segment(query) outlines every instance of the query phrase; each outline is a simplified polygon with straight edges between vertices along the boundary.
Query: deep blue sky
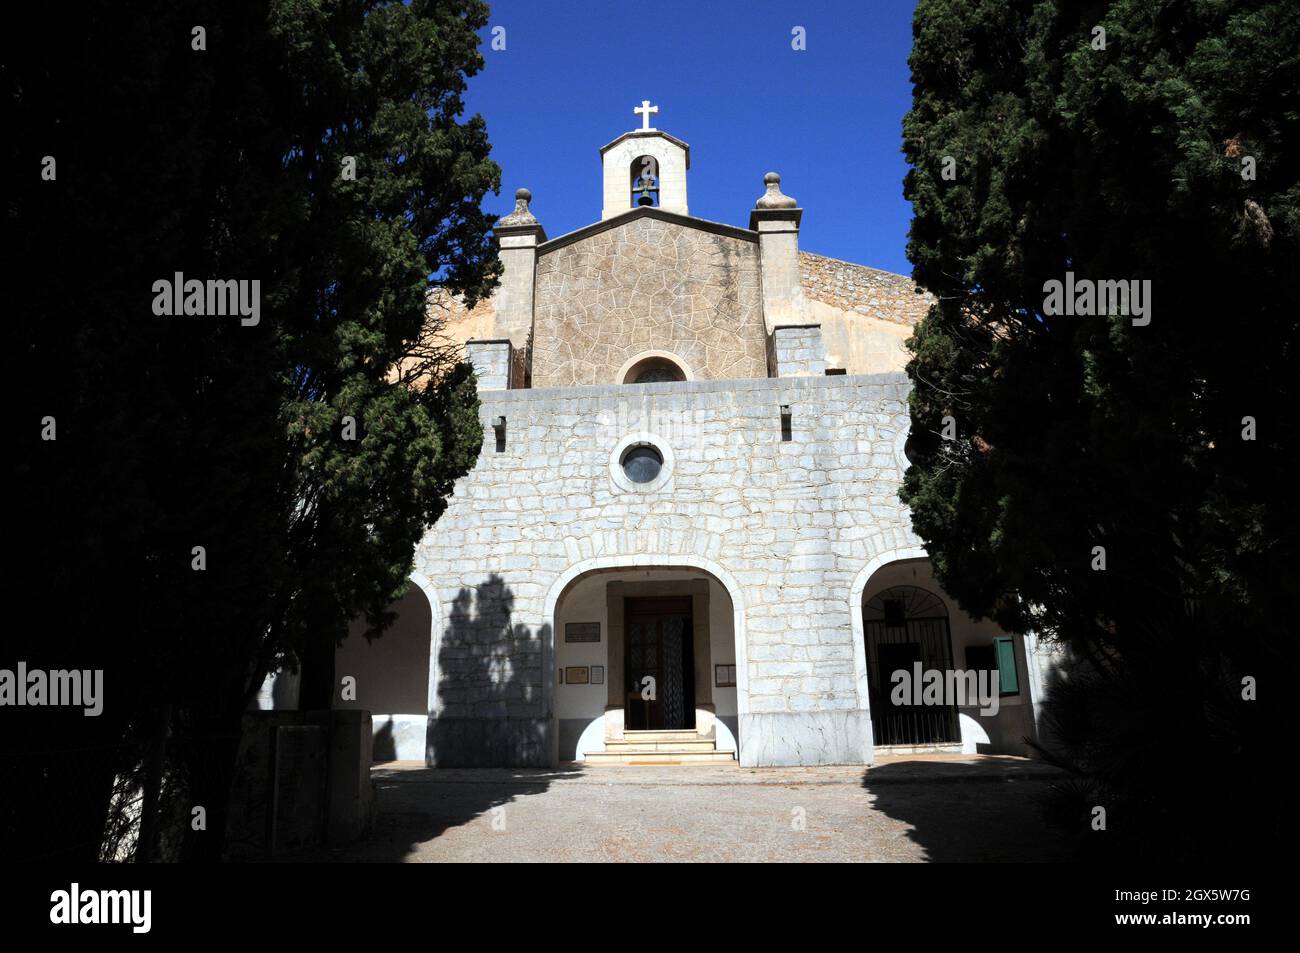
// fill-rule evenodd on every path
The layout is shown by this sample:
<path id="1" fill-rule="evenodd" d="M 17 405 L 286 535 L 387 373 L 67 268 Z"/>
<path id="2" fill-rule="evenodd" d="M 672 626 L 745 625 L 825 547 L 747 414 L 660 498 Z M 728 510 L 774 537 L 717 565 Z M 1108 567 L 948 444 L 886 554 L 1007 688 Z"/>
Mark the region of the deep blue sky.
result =
<path id="1" fill-rule="evenodd" d="M 910 275 L 904 249 L 911 207 L 900 195 L 906 166 L 900 150 L 902 116 L 910 106 L 909 56 L 913 0 L 859 0 L 852 2 L 713 1 L 597 2 L 593 0 L 496 0 L 483 39 L 484 71 L 470 80 L 466 110 L 486 117 L 494 158 L 503 168 L 502 194 L 486 206 L 501 215 L 513 208 L 513 191 L 522 185 L 533 192 L 532 208 L 551 238 L 600 219 L 600 146 L 642 124 L 631 109 L 647 98 L 660 107 L 651 124 L 691 144 L 688 198 L 691 215 L 745 227 L 768 170 L 782 174 L 782 189 L 804 208 L 801 249 Z M 806 27 L 807 51 L 791 50 L 792 27 Z M 507 50 L 491 50 L 491 28 L 505 26 Z"/>

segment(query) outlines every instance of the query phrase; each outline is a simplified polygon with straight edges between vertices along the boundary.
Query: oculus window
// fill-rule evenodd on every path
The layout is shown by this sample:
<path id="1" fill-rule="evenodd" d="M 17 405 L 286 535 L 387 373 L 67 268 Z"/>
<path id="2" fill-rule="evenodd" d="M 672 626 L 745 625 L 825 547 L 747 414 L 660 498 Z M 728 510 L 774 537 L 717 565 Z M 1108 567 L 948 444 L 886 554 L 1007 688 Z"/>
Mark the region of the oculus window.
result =
<path id="1" fill-rule="evenodd" d="M 647 444 L 641 444 L 628 449 L 622 457 L 621 466 L 628 479 L 637 484 L 646 484 L 657 478 L 663 466 L 663 456 L 656 448 Z"/>

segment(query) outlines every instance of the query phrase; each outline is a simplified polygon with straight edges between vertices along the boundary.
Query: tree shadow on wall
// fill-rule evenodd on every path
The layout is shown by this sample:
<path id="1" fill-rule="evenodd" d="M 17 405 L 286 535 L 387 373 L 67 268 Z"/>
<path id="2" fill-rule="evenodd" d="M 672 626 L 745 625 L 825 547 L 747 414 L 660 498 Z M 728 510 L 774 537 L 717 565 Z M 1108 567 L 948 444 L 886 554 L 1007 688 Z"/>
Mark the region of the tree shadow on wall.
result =
<path id="1" fill-rule="evenodd" d="M 479 767 L 548 767 L 552 761 L 552 726 L 550 716 L 543 717 L 543 647 L 551 632 L 548 624 L 534 632 L 524 624 L 513 624 L 514 594 L 495 572 L 473 590 L 462 587 L 451 607 L 448 624 L 438 648 L 438 682 L 439 716 L 430 723 L 427 739 L 427 759 L 432 766 L 450 768 Z"/>
<path id="2" fill-rule="evenodd" d="M 482 824 L 486 835 L 509 836 L 508 805 L 521 796 L 545 792 L 553 780 L 580 773 L 580 769 L 551 769 L 554 725 L 548 714 L 543 717 L 543 647 L 551 632 L 548 624 L 534 632 L 526 625 L 513 623 L 514 594 L 495 572 L 475 588 L 462 588 L 453 602 L 438 648 L 438 717 L 430 720 L 426 736 L 426 768 L 376 768 L 373 773 L 379 812 L 374 836 L 348 859 L 392 861 L 405 859 L 418 845 L 439 837 L 446 830 L 468 824 Z"/>

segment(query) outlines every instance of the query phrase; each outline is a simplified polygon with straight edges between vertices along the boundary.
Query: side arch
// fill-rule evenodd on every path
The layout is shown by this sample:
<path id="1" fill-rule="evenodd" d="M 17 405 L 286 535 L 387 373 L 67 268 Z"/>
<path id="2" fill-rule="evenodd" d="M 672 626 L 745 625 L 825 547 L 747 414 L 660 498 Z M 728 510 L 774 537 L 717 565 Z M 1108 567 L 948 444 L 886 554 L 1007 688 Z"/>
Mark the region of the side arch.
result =
<path id="1" fill-rule="evenodd" d="M 428 680 L 437 673 L 429 667 L 431 656 L 436 663 L 436 646 L 441 616 L 440 601 L 426 577 L 413 572 L 403 594 L 390 605 L 396 617 L 380 637 L 372 641 L 363 638 L 363 619 L 353 619 L 346 638 L 335 650 L 336 674 L 354 676 L 355 693 L 347 698 L 336 695 L 331 708 L 345 710 L 366 710 L 371 716 L 374 761 L 423 760 L 428 720 L 428 700 L 435 683 Z"/>
<path id="2" fill-rule="evenodd" d="M 859 709 L 870 713 L 869 685 L 865 640 L 865 629 L 863 615 L 863 594 L 870 579 L 878 570 L 892 562 L 911 559 L 928 559 L 929 555 L 923 547 L 913 546 L 883 551 L 873 556 L 855 577 L 850 592 L 850 608 L 853 642 L 854 669 Z"/>

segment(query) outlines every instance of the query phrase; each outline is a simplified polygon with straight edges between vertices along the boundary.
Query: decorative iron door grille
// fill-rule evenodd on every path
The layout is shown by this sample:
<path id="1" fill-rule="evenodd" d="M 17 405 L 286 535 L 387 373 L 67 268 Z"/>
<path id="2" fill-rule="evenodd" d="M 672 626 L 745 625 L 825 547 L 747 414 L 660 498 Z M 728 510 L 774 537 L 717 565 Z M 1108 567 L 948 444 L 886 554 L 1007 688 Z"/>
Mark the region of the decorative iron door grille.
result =
<path id="1" fill-rule="evenodd" d="M 890 697 L 896 685 L 891 679 L 892 673 L 900 669 L 908 672 L 909 686 L 915 681 L 915 663 L 920 662 L 922 671 L 938 670 L 945 678 L 952 667 L 951 641 L 946 607 L 937 596 L 916 586 L 897 586 L 883 591 L 864 604 L 863 614 L 874 743 L 878 745 L 927 745 L 960 742 L 960 732 L 955 705 L 895 705 Z"/>

